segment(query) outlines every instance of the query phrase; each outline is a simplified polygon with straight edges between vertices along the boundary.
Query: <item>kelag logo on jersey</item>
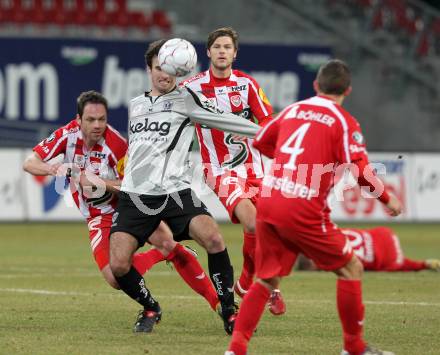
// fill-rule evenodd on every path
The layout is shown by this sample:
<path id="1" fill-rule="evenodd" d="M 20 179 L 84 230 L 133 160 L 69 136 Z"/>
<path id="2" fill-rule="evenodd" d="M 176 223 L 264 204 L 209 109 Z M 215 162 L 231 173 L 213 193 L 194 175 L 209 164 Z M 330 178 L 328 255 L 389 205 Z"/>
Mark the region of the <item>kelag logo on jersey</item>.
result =
<path id="1" fill-rule="evenodd" d="M 130 132 L 132 133 L 149 132 L 147 131 L 155 132 L 159 132 L 159 135 L 163 136 L 167 136 L 169 134 L 170 130 L 170 125 L 172 125 L 168 122 L 163 122 L 161 123 L 157 121 L 153 121 L 149 122 L 148 118 L 143 121 L 145 122 L 140 122 L 134 123 L 130 122 Z"/>

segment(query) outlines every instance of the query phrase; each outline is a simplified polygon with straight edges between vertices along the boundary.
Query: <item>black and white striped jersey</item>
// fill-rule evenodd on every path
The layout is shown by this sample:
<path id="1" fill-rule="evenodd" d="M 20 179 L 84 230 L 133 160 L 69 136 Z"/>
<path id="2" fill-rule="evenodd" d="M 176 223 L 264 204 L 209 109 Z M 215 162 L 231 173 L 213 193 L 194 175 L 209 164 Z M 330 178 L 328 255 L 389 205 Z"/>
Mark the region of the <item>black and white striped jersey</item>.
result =
<path id="1" fill-rule="evenodd" d="M 147 93 L 131 100 L 129 107 L 129 141 L 128 156 L 121 188 L 122 191 L 148 195 L 163 195 L 190 188 L 194 169 L 191 168 L 190 157 L 195 131 L 195 123 L 252 138 L 258 130 L 259 126 L 245 119 L 233 114 L 220 111 L 203 97 L 197 95 L 187 87 L 179 87 L 166 94 L 156 97 L 152 97 Z"/>

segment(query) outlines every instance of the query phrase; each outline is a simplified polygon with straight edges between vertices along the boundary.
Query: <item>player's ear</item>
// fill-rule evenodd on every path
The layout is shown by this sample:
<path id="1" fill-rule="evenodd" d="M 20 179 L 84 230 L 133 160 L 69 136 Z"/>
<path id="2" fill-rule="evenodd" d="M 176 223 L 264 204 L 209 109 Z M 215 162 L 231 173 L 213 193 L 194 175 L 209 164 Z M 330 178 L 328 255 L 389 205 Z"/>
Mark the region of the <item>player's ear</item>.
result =
<path id="1" fill-rule="evenodd" d="M 345 96 L 349 96 L 351 94 L 352 90 L 352 86 L 350 86 L 344 91 L 343 95 Z"/>
<path id="2" fill-rule="evenodd" d="M 208 58 L 211 58 L 210 50 L 208 48 L 207 50 L 207 54 Z"/>
<path id="3" fill-rule="evenodd" d="M 76 120 L 79 125 L 81 122 L 81 118 L 79 114 L 76 115 Z"/>
<path id="4" fill-rule="evenodd" d="M 315 92 L 318 94 L 320 90 L 319 89 L 319 85 L 316 79 L 315 81 L 314 79 L 313 83 L 313 87 Z"/>

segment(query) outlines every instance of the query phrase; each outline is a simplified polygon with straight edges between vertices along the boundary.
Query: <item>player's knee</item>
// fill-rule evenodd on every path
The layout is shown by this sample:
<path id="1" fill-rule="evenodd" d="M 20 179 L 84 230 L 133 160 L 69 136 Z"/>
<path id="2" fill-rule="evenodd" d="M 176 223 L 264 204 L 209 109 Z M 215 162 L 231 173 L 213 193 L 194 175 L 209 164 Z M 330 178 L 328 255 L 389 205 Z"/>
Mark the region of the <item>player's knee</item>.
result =
<path id="1" fill-rule="evenodd" d="M 104 278 L 107 283 L 113 288 L 119 290 L 120 288 L 120 287 L 115 278 L 112 272 L 109 264 L 107 264 L 101 271 Z"/>
<path id="2" fill-rule="evenodd" d="M 255 219 L 251 220 L 248 220 L 243 223 L 242 222 L 243 228 L 245 233 L 251 234 L 255 234 L 256 228 L 256 226 Z"/>
<path id="3" fill-rule="evenodd" d="M 160 243 L 154 244 L 155 248 L 157 248 L 161 253 L 164 257 L 166 257 L 172 252 L 175 247 L 177 243 L 172 239 L 168 239 L 166 240 L 162 240 Z"/>
<path id="4" fill-rule="evenodd" d="M 113 288 L 117 290 L 120 290 L 120 287 L 116 280 L 106 280 L 109 285 Z"/>
<path id="5" fill-rule="evenodd" d="M 130 271 L 131 265 L 129 261 L 128 260 L 124 260 L 117 258 L 111 258 L 110 261 L 110 267 L 112 272 L 114 276 L 119 277 L 120 277 L 126 274 Z"/>
<path id="6" fill-rule="evenodd" d="M 360 260 L 355 256 L 353 256 L 353 258 L 342 268 L 336 271 L 336 274 L 341 278 L 349 280 L 352 279 L 361 279 L 363 274 L 363 266 Z"/>
<path id="7" fill-rule="evenodd" d="M 206 235 L 204 239 L 204 245 L 208 253 L 217 253 L 223 251 L 225 248 L 225 246 L 223 238 L 219 232 L 218 231 L 214 231 Z"/>

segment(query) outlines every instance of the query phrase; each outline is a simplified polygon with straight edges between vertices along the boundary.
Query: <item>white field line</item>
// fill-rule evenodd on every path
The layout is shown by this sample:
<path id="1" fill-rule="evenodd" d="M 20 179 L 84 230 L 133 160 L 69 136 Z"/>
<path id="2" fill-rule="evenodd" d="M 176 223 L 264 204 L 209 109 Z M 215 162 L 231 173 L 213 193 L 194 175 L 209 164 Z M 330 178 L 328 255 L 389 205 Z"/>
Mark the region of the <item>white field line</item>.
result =
<path id="1" fill-rule="evenodd" d="M 0 288 L 0 292 L 7 293 L 20 293 L 55 296 L 84 296 L 88 297 L 93 296 L 107 296 L 111 297 L 118 296 L 126 296 L 121 293 L 96 293 L 78 292 L 56 291 L 36 289 L 12 288 Z M 440 303 L 426 302 L 417 302 L 395 301 L 369 301 L 367 300 L 363 302 L 368 305 L 408 306 L 436 307 L 440 307 Z M 301 303 L 324 304 L 332 304 L 335 302 L 328 300 L 312 300 L 290 299 L 284 299 L 288 303 Z M 158 298 L 173 299 L 202 300 L 200 296 L 195 296 L 171 295 L 154 295 Z"/>
<path id="2" fill-rule="evenodd" d="M 88 271 L 80 272 L 82 271 L 73 272 L 68 271 L 64 272 L 51 273 L 50 278 L 57 277 L 67 277 L 65 276 L 74 277 L 101 277 L 100 271 L 92 272 Z M 17 273 L 11 273 L 7 274 L 0 274 L 0 279 L 28 278 L 35 278 L 48 277 L 48 273 L 23 273 L 25 274 L 20 273 L 16 274 Z M 178 276 L 177 272 L 171 271 L 152 271 L 145 275 L 158 276 Z"/>

